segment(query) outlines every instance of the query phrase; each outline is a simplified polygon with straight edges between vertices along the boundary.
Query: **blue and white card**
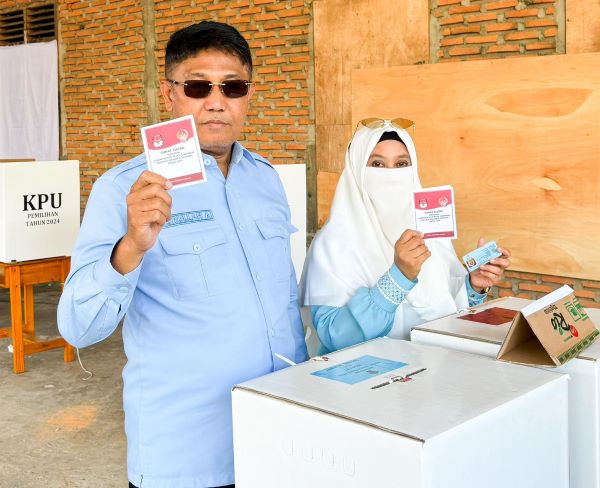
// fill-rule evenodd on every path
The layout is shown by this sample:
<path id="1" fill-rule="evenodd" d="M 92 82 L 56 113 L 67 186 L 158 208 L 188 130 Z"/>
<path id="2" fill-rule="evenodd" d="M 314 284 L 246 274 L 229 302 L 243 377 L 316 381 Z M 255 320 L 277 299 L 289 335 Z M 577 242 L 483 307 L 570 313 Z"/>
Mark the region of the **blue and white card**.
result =
<path id="1" fill-rule="evenodd" d="M 365 355 L 325 369 L 311 373 L 312 375 L 349 384 L 355 384 L 375 377 L 403 367 L 408 363 L 399 362 L 367 355 Z"/>
<path id="2" fill-rule="evenodd" d="M 493 259 L 501 256 L 503 254 L 498 249 L 495 241 L 489 241 L 487 243 L 463 256 L 462 258 L 469 272 L 475 271 L 482 265 L 486 264 Z"/>

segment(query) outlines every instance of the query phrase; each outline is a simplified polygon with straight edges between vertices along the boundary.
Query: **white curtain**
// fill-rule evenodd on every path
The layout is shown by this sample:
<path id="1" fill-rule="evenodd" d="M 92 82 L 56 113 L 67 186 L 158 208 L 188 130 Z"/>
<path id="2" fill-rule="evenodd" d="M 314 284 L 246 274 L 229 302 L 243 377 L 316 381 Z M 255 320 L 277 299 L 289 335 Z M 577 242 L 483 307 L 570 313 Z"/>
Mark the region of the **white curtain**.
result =
<path id="1" fill-rule="evenodd" d="M 57 44 L 55 40 L 47 43 L 36 43 L 14 46 L 0 47 L 0 91 L 3 95 L 0 105 L 0 159 L 21 158 L 34 158 L 38 160 L 57 160 L 59 156 L 58 68 L 57 67 Z"/>

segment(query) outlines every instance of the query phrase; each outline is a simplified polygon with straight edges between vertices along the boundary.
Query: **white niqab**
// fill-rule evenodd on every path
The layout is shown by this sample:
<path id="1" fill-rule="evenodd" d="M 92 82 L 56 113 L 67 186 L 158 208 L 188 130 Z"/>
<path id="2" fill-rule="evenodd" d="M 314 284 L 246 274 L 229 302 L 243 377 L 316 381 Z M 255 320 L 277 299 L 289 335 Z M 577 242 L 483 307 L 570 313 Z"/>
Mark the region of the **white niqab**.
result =
<path id="1" fill-rule="evenodd" d="M 346 153 L 346 164 L 337 186 L 328 221 L 313 240 L 306 259 L 300 288 L 301 302 L 304 306 L 321 305 L 343 307 L 356 293 L 359 287 L 372 287 L 393 263 L 395 243 L 405 229 L 413 228 L 412 205 L 412 191 L 420 188 L 416 150 L 408 132 L 387 125 L 381 128 L 371 129 L 363 127 L 357 130 Z M 407 338 L 412 326 L 450 314 L 469 305 L 464 280 L 466 272 L 458 260 L 449 239 L 425 242 L 432 254 L 423 265 L 418 276 L 418 283 L 407 296 L 405 301 L 397 310 L 391 337 Z M 405 145 L 411 158 L 412 166 L 396 169 L 366 168 L 368 159 L 383 133 L 395 131 Z"/>

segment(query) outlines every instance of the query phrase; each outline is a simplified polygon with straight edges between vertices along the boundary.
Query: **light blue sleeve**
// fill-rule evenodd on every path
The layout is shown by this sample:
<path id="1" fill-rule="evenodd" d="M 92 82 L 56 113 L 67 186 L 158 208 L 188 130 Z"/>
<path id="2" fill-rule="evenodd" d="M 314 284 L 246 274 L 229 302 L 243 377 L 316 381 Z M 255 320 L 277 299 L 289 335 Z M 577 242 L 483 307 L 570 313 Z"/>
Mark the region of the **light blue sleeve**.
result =
<path id="1" fill-rule="evenodd" d="M 305 339 L 304 328 L 300 314 L 297 292 L 297 281 L 295 271 L 293 264 L 290 264 L 291 269 L 290 280 L 290 301 L 288 307 L 288 313 L 290 318 L 290 322 L 292 326 L 292 333 L 295 344 L 295 355 L 294 362 L 299 363 L 308 360 L 308 354 Z"/>
<path id="2" fill-rule="evenodd" d="M 330 352 L 368 340 L 388 334 L 394 323 L 395 312 L 398 306 L 411 289 L 417 284 L 417 280 L 413 281 L 407 279 L 394 264 L 378 281 L 374 287 L 360 287 L 356 294 L 346 305 L 341 307 L 321 306 L 311 306 L 312 320 L 322 346 L 320 353 Z"/>
<path id="3" fill-rule="evenodd" d="M 465 281 L 468 298 L 469 304 L 469 308 L 480 304 L 484 302 L 485 298 L 487 297 L 487 293 L 481 294 L 473 290 L 469 277 L 469 273 L 465 277 Z"/>
<path id="4" fill-rule="evenodd" d="M 124 315 L 130 303 L 138 281 L 141 265 L 126 275 L 119 274 L 113 267 L 110 260 L 114 247 L 126 231 L 125 199 L 114 182 L 100 179 L 94 186 L 87 204 L 85 214 L 73 253 L 70 273 L 65 283 L 58 307 L 57 314 L 58 328 L 63 337 L 74 347 L 85 347 L 103 340 L 113 332 Z"/>

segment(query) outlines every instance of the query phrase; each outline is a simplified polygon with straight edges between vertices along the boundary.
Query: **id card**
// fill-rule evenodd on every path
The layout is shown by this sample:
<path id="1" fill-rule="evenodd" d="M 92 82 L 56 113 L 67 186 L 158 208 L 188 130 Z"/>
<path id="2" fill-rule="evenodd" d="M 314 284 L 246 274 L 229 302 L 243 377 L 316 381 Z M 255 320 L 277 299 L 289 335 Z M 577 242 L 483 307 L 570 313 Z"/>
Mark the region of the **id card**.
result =
<path id="1" fill-rule="evenodd" d="M 182 187 L 206 181 L 206 174 L 193 116 L 190 115 L 141 128 L 142 137 L 149 170 L 159 174 L 170 180 L 174 187 Z"/>
<path id="2" fill-rule="evenodd" d="M 441 186 L 432 188 L 422 189 L 414 192 L 413 197 L 413 202 L 415 226 L 415 230 L 423 233 L 425 239 L 445 238 L 456 239 L 457 235 L 455 213 L 454 194 L 452 186 Z"/>
<path id="3" fill-rule="evenodd" d="M 493 259 L 502 255 L 502 253 L 498 251 L 495 241 L 491 241 L 463 256 L 462 258 L 469 272 L 477 270 L 481 265 L 486 264 Z"/>

